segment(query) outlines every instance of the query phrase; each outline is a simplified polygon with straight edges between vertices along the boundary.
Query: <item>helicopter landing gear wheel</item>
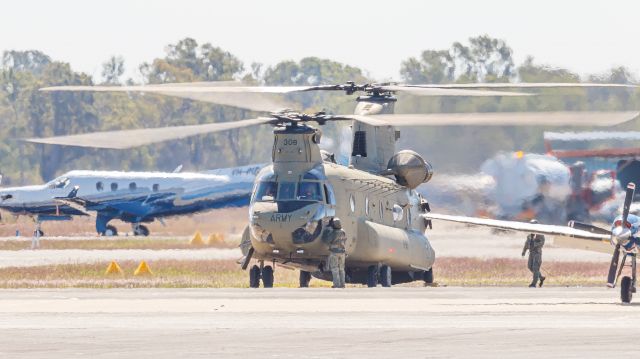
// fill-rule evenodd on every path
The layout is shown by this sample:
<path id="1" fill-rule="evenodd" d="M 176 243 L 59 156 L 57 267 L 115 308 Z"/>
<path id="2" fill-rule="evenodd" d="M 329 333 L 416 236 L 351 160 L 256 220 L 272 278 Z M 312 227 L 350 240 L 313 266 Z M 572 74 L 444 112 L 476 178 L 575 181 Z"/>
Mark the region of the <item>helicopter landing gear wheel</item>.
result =
<path id="1" fill-rule="evenodd" d="M 262 275 L 263 287 L 266 288 L 272 288 L 274 283 L 274 274 L 273 267 L 269 266 L 265 266 L 262 270 Z"/>
<path id="2" fill-rule="evenodd" d="M 427 271 L 423 272 L 423 278 L 425 285 L 432 285 L 434 282 L 433 268 L 431 268 Z"/>
<path id="3" fill-rule="evenodd" d="M 253 265 L 249 271 L 249 279 L 250 283 L 249 284 L 250 288 L 259 288 L 260 284 L 260 269 L 257 265 Z"/>
<path id="4" fill-rule="evenodd" d="M 367 268 L 367 286 L 371 288 L 372 287 L 376 287 L 378 283 L 378 269 L 376 265 L 372 265 Z"/>
<path id="5" fill-rule="evenodd" d="M 134 236 L 149 236 L 150 233 L 149 228 L 143 225 L 136 225 L 135 227 L 134 225 L 133 232 Z"/>
<path id="6" fill-rule="evenodd" d="M 118 232 L 116 227 L 112 225 L 108 225 L 103 233 L 104 236 L 109 236 L 109 237 L 118 235 Z"/>
<path id="7" fill-rule="evenodd" d="M 632 285 L 632 281 L 631 277 L 626 276 L 622 278 L 621 283 L 621 299 L 622 303 L 627 303 L 627 304 L 631 302 L 633 291 Z"/>
<path id="8" fill-rule="evenodd" d="M 300 271 L 299 284 L 300 288 L 305 288 L 309 287 L 309 285 L 311 278 L 311 273 L 306 271 Z"/>
<path id="9" fill-rule="evenodd" d="M 380 267 L 380 284 L 384 287 L 391 287 L 392 283 L 392 273 L 391 269 L 388 265 L 384 265 Z"/>

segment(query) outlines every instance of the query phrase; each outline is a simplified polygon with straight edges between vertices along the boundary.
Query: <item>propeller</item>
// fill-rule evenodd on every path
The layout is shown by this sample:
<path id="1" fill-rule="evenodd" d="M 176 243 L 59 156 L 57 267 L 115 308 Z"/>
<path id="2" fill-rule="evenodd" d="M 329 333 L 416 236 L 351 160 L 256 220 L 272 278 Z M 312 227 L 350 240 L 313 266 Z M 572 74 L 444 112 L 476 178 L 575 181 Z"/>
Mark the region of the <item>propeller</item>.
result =
<path id="1" fill-rule="evenodd" d="M 611 232 L 611 243 L 616 245 L 612 257 L 607 278 L 607 286 L 614 288 L 615 286 L 619 264 L 619 258 L 622 246 L 626 244 L 631 236 L 631 231 L 628 227 L 628 219 L 631 203 L 633 199 L 635 191 L 635 183 L 630 183 L 627 185 L 624 203 L 622 216 L 620 221 L 615 221 L 613 230 Z"/>

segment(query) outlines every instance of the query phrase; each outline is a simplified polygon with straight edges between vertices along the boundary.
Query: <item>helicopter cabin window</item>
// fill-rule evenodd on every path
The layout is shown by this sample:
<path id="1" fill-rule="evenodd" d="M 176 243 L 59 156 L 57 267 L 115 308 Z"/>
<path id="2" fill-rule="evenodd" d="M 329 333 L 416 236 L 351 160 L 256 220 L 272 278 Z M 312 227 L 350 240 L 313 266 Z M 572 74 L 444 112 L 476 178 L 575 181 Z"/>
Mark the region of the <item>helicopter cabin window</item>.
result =
<path id="1" fill-rule="evenodd" d="M 297 199 L 300 200 L 319 201 L 323 201 L 323 197 L 320 184 L 319 182 L 300 182 L 298 188 Z"/>
<path id="2" fill-rule="evenodd" d="M 395 222 L 401 221 L 403 218 L 403 208 L 400 206 L 396 204 L 394 204 L 393 209 L 393 217 Z"/>
<path id="3" fill-rule="evenodd" d="M 158 192 L 159 190 L 159 184 L 153 184 L 152 189 L 153 192 Z"/>
<path id="4" fill-rule="evenodd" d="M 366 197 L 365 198 L 365 212 L 366 216 L 369 216 L 369 211 L 370 213 L 369 206 L 369 200 L 368 196 Z"/>
<path id="5" fill-rule="evenodd" d="M 296 191 L 296 183 L 294 182 L 284 182 L 280 183 L 278 200 L 293 200 L 295 199 Z"/>
<path id="6" fill-rule="evenodd" d="M 367 157 L 366 146 L 366 131 L 355 131 L 354 135 L 352 156 L 356 156 Z"/>
<path id="7" fill-rule="evenodd" d="M 262 181 L 264 182 L 259 182 L 258 186 L 256 190 L 255 199 L 257 201 L 274 201 L 277 195 L 277 189 L 278 187 L 277 182 L 271 181 Z"/>
<path id="8" fill-rule="evenodd" d="M 349 199 L 350 205 L 350 209 L 353 214 L 355 211 L 355 199 L 353 195 L 354 194 L 351 194 Z"/>
<path id="9" fill-rule="evenodd" d="M 129 185 L 129 190 L 134 191 L 132 190 L 136 190 L 137 186 L 138 185 L 134 182 L 131 182 Z"/>
<path id="10" fill-rule="evenodd" d="M 335 197 L 333 191 L 331 187 L 326 185 L 324 185 L 325 195 L 328 204 L 335 205 Z"/>
<path id="11" fill-rule="evenodd" d="M 118 184 L 114 182 L 112 183 L 111 183 L 110 187 L 112 191 L 117 191 L 118 189 Z"/>
<path id="12" fill-rule="evenodd" d="M 99 191 L 103 191 L 104 189 L 104 187 L 103 182 L 100 181 L 96 183 L 96 190 Z"/>

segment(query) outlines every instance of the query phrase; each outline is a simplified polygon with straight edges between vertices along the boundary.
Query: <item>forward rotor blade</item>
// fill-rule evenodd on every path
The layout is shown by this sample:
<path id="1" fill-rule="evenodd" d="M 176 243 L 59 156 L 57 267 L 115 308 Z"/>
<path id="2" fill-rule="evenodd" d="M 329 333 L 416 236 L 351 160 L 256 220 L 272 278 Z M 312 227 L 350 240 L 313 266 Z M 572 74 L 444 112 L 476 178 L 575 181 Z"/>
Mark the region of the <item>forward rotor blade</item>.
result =
<path id="1" fill-rule="evenodd" d="M 448 113 L 426 114 L 398 114 L 367 116 L 352 115 L 353 119 L 370 124 L 400 126 L 543 126 L 547 127 L 554 126 L 612 126 L 629 121 L 638 117 L 640 112 L 579 112 L 511 112 L 489 113 Z"/>
<path id="2" fill-rule="evenodd" d="M 614 287 L 616 279 L 619 263 L 620 248 L 620 244 L 617 244 L 612 255 L 612 259 L 610 265 L 608 274 L 607 279 L 607 286 L 612 287 Z"/>
<path id="3" fill-rule="evenodd" d="M 164 127 L 163 128 L 138 129 L 115 131 L 96 132 L 94 133 L 73 135 L 44 138 L 34 138 L 26 139 L 27 142 L 60 145 L 95 148 L 118 149 L 123 149 L 146 145 L 159 142 L 184 138 L 197 135 L 218 132 L 264 124 L 271 122 L 273 118 L 258 118 L 239 121 L 193 125 Z"/>
<path id="4" fill-rule="evenodd" d="M 639 85 L 631 84 L 592 83 L 469 83 L 465 84 L 428 84 L 404 85 L 409 87 L 430 88 L 472 89 L 493 88 L 497 89 L 506 88 L 511 88 L 515 89 L 520 88 L 534 88 L 532 89 L 541 88 L 539 89 L 546 88 L 636 88 L 640 87 Z"/>
<path id="5" fill-rule="evenodd" d="M 606 235 L 611 235 L 611 231 L 607 229 L 605 229 L 589 224 L 573 221 L 569 221 L 568 224 L 569 227 L 581 230 L 590 232 L 591 233 L 596 233 Z"/>
<path id="6" fill-rule="evenodd" d="M 630 182 L 627 186 L 626 191 L 623 209 L 622 218 L 622 224 L 624 227 L 626 222 L 627 223 L 628 216 L 630 211 L 630 207 L 634 196 L 635 188 L 635 184 Z"/>
<path id="7" fill-rule="evenodd" d="M 268 94 L 283 94 L 304 91 L 311 87 L 255 87 L 239 86 L 239 83 L 231 81 L 222 81 L 220 82 L 201 82 L 158 84 L 139 86 L 67 86 L 47 87 L 39 90 L 45 92 L 61 92 L 66 91 L 83 92 L 131 92 L 152 93 L 224 105 L 261 112 L 268 112 L 280 108 L 290 108 L 295 106 L 281 98 L 273 97 Z"/>
<path id="8" fill-rule="evenodd" d="M 594 233 L 589 232 L 564 226 L 537 224 L 512 221 L 498 220 L 482 218 L 447 215 L 431 213 L 427 213 L 427 214 L 420 215 L 428 219 L 434 219 L 489 227 L 494 228 L 517 231 L 521 232 L 551 235 L 559 235 L 587 239 L 599 240 L 608 239 L 609 235 Z"/>

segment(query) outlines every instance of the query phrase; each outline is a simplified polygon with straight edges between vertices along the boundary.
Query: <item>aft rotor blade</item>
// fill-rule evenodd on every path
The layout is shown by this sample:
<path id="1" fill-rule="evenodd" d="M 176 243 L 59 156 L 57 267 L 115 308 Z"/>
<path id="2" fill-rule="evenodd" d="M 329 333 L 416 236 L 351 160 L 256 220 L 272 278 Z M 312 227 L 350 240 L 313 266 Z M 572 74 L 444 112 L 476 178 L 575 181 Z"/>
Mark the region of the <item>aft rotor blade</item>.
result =
<path id="1" fill-rule="evenodd" d="M 380 89 L 395 92 L 402 92 L 418 96 L 440 96 L 445 97 L 449 96 L 456 97 L 481 97 L 502 96 L 506 97 L 521 96 L 531 96 L 536 95 L 531 93 L 512 92 L 504 91 L 478 90 L 468 89 L 445 88 L 437 87 L 422 87 L 393 85 L 387 85 L 385 86 L 380 86 Z"/>
<path id="2" fill-rule="evenodd" d="M 607 235 L 611 235 L 611 231 L 607 229 L 605 229 L 589 224 L 579 222 L 575 221 L 569 221 L 568 224 L 569 227 L 594 233 L 602 234 Z"/>
<path id="3" fill-rule="evenodd" d="M 639 116 L 640 112 L 597 112 L 580 111 L 576 112 L 521 112 L 477 113 L 445 113 L 423 114 L 396 114 L 367 116 L 353 115 L 352 118 L 362 122 L 380 125 L 405 126 L 543 126 L 547 127 L 556 126 L 612 126 L 632 120 Z"/>
<path id="4" fill-rule="evenodd" d="M 631 84 L 594 83 L 469 83 L 465 84 L 427 84 L 405 85 L 409 87 L 430 88 L 461 89 L 480 89 L 484 88 L 503 89 L 510 89 L 508 88 L 517 89 L 521 88 L 530 89 L 559 88 L 636 88 L 640 87 L 639 85 Z"/>
<path id="5" fill-rule="evenodd" d="M 264 124 L 271 122 L 273 118 L 257 118 L 240 121 L 169 127 L 98 132 L 93 133 L 43 138 L 35 138 L 25 139 L 29 142 L 36 143 L 71 146 L 95 148 L 118 149 L 123 149 L 146 145 L 159 142 L 184 138 L 197 135 L 218 132 Z"/>
<path id="6" fill-rule="evenodd" d="M 420 215 L 425 218 L 430 219 L 442 220 L 488 227 L 530 233 L 534 233 L 546 235 L 559 235 L 585 239 L 599 240 L 608 239 L 609 235 L 594 233 L 589 232 L 564 226 L 539 224 L 528 223 L 512 221 L 498 220 L 483 218 L 458 216 L 430 213 Z"/>
<path id="7" fill-rule="evenodd" d="M 626 191 L 623 209 L 622 218 L 622 225 L 624 226 L 627 221 L 630 210 L 630 207 L 634 196 L 635 188 L 635 184 L 630 182 L 627 186 Z"/>
<path id="8" fill-rule="evenodd" d="M 617 274 L 619 263 L 620 247 L 620 243 L 615 246 L 614 252 L 613 252 L 611 261 L 607 278 L 607 286 L 612 287 L 616 286 L 615 285 Z"/>

